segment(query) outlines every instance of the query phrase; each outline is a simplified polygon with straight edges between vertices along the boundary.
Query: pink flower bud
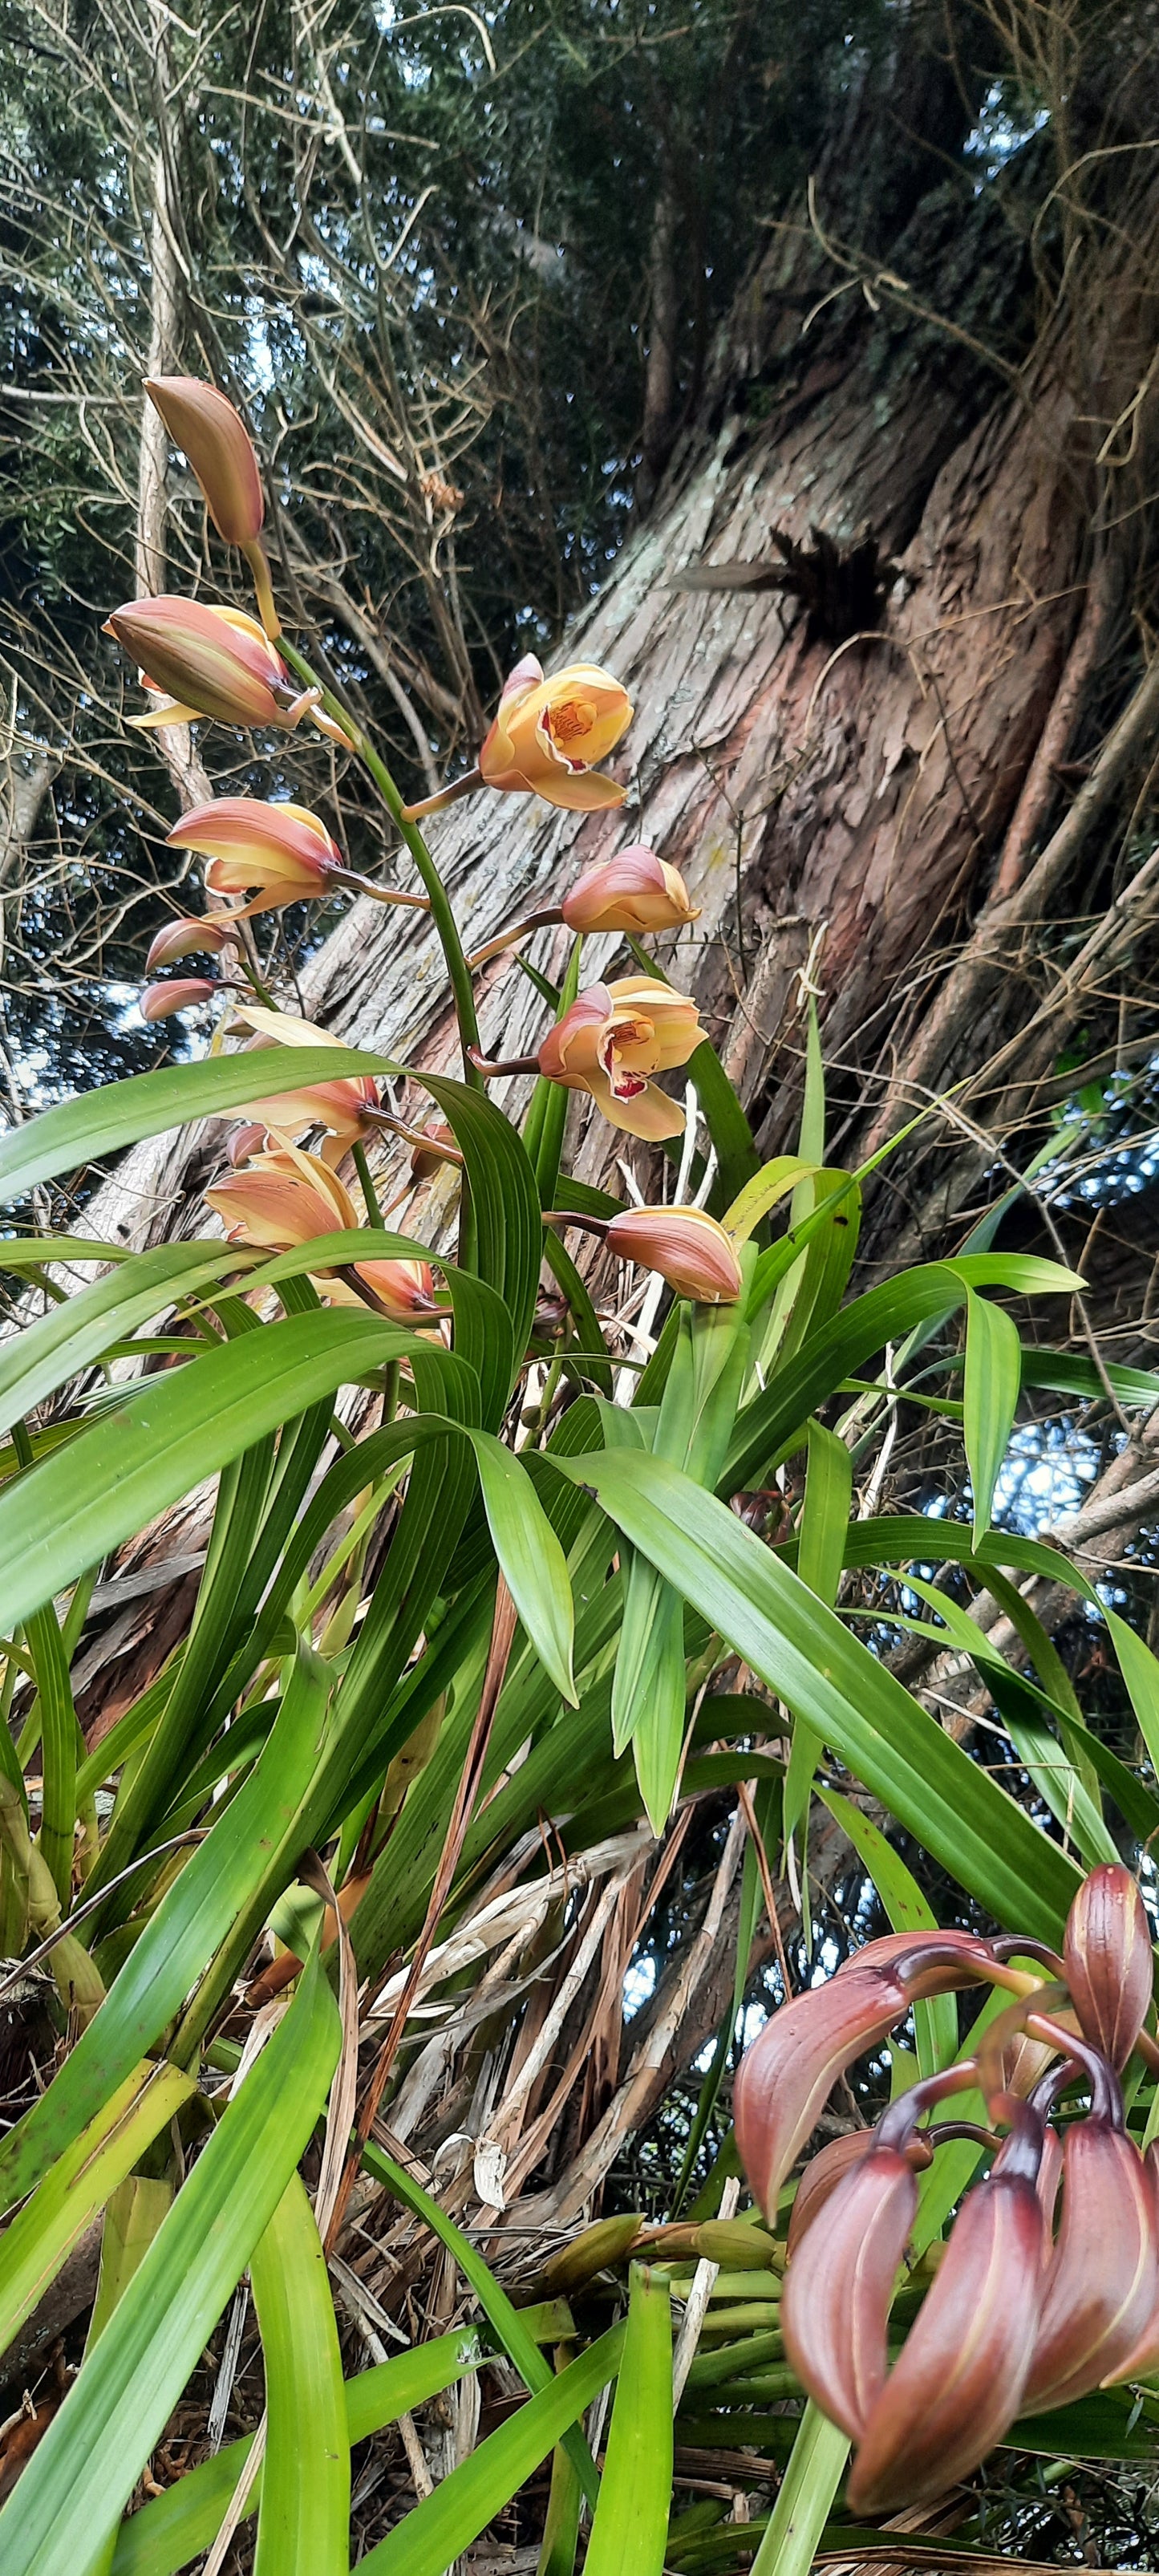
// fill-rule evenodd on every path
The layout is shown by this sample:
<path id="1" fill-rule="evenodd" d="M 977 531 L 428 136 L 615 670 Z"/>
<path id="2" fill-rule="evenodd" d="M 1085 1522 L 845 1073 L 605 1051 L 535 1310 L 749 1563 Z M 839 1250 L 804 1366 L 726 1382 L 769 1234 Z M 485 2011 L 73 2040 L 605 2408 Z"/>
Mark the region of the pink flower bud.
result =
<path id="1" fill-rule="evenodd" d="M 866 2129 L 855 2129 L 835 2137 L 808 2162 L 798 2184 L 789 2218 L 787 2241 L 787 2256 L 793 2257 L 807 2229 L 853 2166 L 861 2161 L 874 2146 L 874 2131 Z"/>
<path id="2" fill-rule="evenodd" d="M 555 806 L 586 812 L 621 805 L 626 790 L 605 777 L 593 775 L 594 766 L 611 752 L 630 722 L 633 708 L 621 684 L 599 667 L 577 663 L 545 680 L 536 658 L 528 655 L 507 678 L 496 715 L 480 751 L 478 768 L 486 785 L 506 792 L 534 793 Z"/>
<path id="3" fill-rule="evenodd" d="M 146 390 L 175 444 L 184 450 L 218 532 L 226 541 L 243 547 L 260 536 L 265 508 L 255 452 L 238 412 L 214 385 L 189 377 L 146 378 Z"/>
<path id="4" fill-rule="evenodd" d="M 1124 2067 L 1139 2034 L 1151 2000 L 1154 1963 L 1147 1914 L 1137 1882 L 1122 1864 L 1101 1864 L 1088 1875 L 1073 1902 L 1067 1919 L 1064 1948 L 1065 1978 L 1083 2032 L 1118 2071 Z"/>
<path id="5" fill-rule="evenodd" d="M 159 982 L 146 987 L 141 994 L 138 1005 L 142 1018 L 150 1022 L 156 1022 L 209 1001 L 221 990 L 211 979 L 191 979 Z"/>
<path id="6" fill-rule="evenodd" d="M 268 1130 L 258 1122 L 249 1122 L 237 1129 L 227 1145 L 227 1156 L 231 1165 L 236 1169 L 262 1151 L 266 1145 Z"/>
<path id="7" fill-rule="evenodd" d="M 632 845 L 612 859 L 587 869 L 561 905 L 565 922 L 575 932 L 655 932 L 684 925 L 699 917 L 699 910 L 692 905 L 682 875 L 643 845 Z"/>
<path id="8" fill-rule="evenodd" d="M 988 2178 L 968 2192 L 950 2234 L 934 2281 L 896 2363 L 868 2417 L 847 2492 L 853 2515 L 877 2518 L 905 2504 L 925 2504 L 976 2467 L 1018 2414 L 1036 2337 L 1043 2286 L 1044 2217 L 1035 2184 L 1038 2154 L 1029 2126 L 1035 2115 L 1022 2111 L 1027 2128 L 1005 2142 Z"/>
<path id="9" fill-rule="evenodd" d="M 170 596 L 134 600 L 112 613 L 105 625 L 142 671 L 146 688 L 167 697 L 167 704 L 131 721 L 138 729 L 190 722 L 204 716 L 234 726 L 272 726 L 292 731 L 309 699 L 294 698 L 283 662 L 257 622 L 242 613 Z"/>
<path id="10" fill-rule="evenodd" d="M 966 1932 L 889 1935 L 858 1952 L 825 1984 L 780 2006 L 741 2061 L 734 2088 L 734 2119 L 741 2160 L 758 2203 L 772 2224 L 782 2182 L 811 2132 L 837 2078 L 852 2061 L 885 2038 L 915 2000 L 986 1981 L 994 1962 L 987 1942 Z"/>
<path id="11" fill-rule="evenodd" d="M 678 1206 L 669 1208 L 629 1208 L 609 1223 L 605 1239 L 608 1249 L 618 1256 L 659 1272 L 679 1296 L 703 1303 L 733 1302 L 740 1296 L 743 1283 L 735 1248 L 725 1229 L 703 1210 Z"/>
<path id="12" fill-rule="evenodd" d="M 146 960 L 146 971 L 150 972 L 195 953 L 218 954 L 229 942 L 231 931 L 221 916 L 208 915 L 200 918 L 180 918 L 164 926 L 153 939 Z"/>

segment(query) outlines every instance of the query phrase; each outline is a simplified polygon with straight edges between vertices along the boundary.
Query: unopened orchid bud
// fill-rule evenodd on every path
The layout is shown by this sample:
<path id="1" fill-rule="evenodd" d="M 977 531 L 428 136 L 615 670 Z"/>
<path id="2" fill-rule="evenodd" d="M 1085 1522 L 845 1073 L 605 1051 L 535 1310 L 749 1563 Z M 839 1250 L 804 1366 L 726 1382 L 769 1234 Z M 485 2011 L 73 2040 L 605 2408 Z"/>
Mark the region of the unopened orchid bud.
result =
<path id="1" fill-rule="evenodd" d="M 902 2151 L 880 2146 L 871 2137 L 865 2152 L 837 2183 L 827 2201 L 825 2226 L 810 2228 L 791 2253 L 780 2310 L 787 2357 L 811 2396 L 852 2440 L 860 2442 L 886 2381 L 888 2316 L 896 2276 L 912 2227 L 917 2204 L 917 2187 L 912 2167 Z"/>
<path id="2" fill-rule="evenodd" d="M 142 1018 L 152 1023 L 203 1004 L 216 996 L 221 988 L 210 979 L 190 978 L 160 982 L 150 985 L 141 992 L 138 1005 Z"/>
<path id="3" fill-rule="evenodd" d="M 1143 2327 L 1138 2340 L 1131 2350 L 1122 2356 L 1116 2369 L 1107 2372 L 1103 2385 L 1151 2376 L 1159 2366 L 1159 2294 L 1155 2304 Z M 1153 2142 L 1143 2154 L 1144 2177 L 1151 2210 L 1155 2244 L 1159 2259 L 1159 2143 Z"/>
<path id="4" fill-rule="evenodd" d="M 682 875 L 644 845 L 631 845 L 610 860 L 593 865 L 580 878 L 561 904 L 564 921 L 576 933 L 620 932 L 653 933 L 685 925 L 699 917 L 699 909 L 692 905 Z"/>
<path id="5" fill-rule="evenodd" d="M 630 1208 L 609 1223 L 605 1240 L 608 1249 L 618 1257 L 649 1268 L 660 1274 L 680 1297 L 707 1304 L 736 1301 L 744 1284 L 734 1244 L 722 1226 L 702 1209 L 676 1206 L 664 1208 Z"/>
<path id="6" fill-rule="evenodd" d="M 263 1150 L 266 1145 L 268 1130 L 258 1122 L 249 1122 L 238 1128 L 230 1139 L 226 1149 L 229 1162 L 235 1169 L 247 1162 Z"/>
<path id="7" fill-rule="evenodd" d="M 219 954 L 229 942 L 231 934 L 228 925 L 220 917 L 208 916 L 178 919 L 164 926 L 153 939 L 146 960 L 146 971 L 150 973 L 159 967 L 174 963 L 191 954 Z"/>
<path id="8" fill-rule="evenodd" d="M 904 2505 L 926 2503 L 976 2468 L 1018 2414 L 1035 2343 L 1043 2290 L 1045 2221 L 1035 2185 L 1043 2125 L 1033 2112 L 1009 2099 L 1019 2124 L 1000 2150 L 989 2177 L 968 2192 L 952 2228 L 938 2270 L 905 2345 L 866 2421 L 847 2493 L 851 2513 L 875 2519 Z M 832 2209 L 826 2228 L 809 2232 L 803 2252 L 824 2239 L 836 2222 Z"/>
<path id="9" fill-rule="evenodd" d="M 1039 2327 L 1021 2410 L 1030 2413 L 1062 2406 L 1121 2375 L 1159 2312 L 1159 2266 L 1153 2197 L 1143 2160 L 1131 2139 L 1108 2120 L 1093 2114 L 1069 2124 L 1062 2143 L 1063 2194 L 1060 2232 L 1048 2265 Z"/>
<path id="10" fill-rule="evenodd" d="M 544 1039 L 537 1056 L 541 1073 L 566 1087 L 587 1092 L 614 1126 L 656 1142 L 683 1132 L 684 1114 L 649 1077 L 685 1063 L 703 1039 L 696 1003 L 658 979 L 637 976 L 590 988 L 582 992 Z"/>
<path id="11" fill-rule="evenodd" d="M 165 698 L 163 705 L 128 721 L 139 729 L 194 722 L 203 716 L 236 727 L 271 726 L 292 731 L 316 693 L 293 694 L 284 663 L 256 620 L 235 611 L 164 595 L 132 601 L 112 613 L 105 626 L 140 668 L 147 689 Z"/>
<path id="12" fill-rule="evenodd" d="M 987 1942 L 963 1931 L 889 1935 L 862 1948 L 829 1981 L 780 2006 L 742 2059 L 734 2087 L 734 2117 L 739 2154 L 755 2198 L 772 2224 L 780 2187 L 815 2123 L 837 2078 L 854 2059 L 882 2040 L 917 2000 L 987 1981 L 995 1964 Z"/>
<path id="13" fill-rule="evenodd" d="M 197 852 L 209 861 L 205 883 L 215 894 L 246 895 L 250 898 L 234 915 L 235 919 L 277 909 L 297 901 L 330 897 L 337 872 L 343 870 L 343 853 L 319 817 L 293 803 L 271 803 L 243 797 L 225 797 L 187 812 L 167 835 L 168 846 Z"/>
<path id="14" fill-rule="evenodd" d="M 712 2262 L 727 2271 L 768 2270 L 775 2268 L 778 2258 L 777 2242 L 763 2230 L 745 2221 L 716 2219 L 702 2222 L 693 2228 L 691 2249 L 697 2259 Z"/>
<path id="15" fill-rule="evenodd" d="M 478 757 L 482 782 L 500 791 L 537 794 L 552 805 L 588 812 L 622 804 L 626 790 L 594 772 L 594 767 L 614 749 L 631 720 L 633 708 L 621 684 L 598 666 L 575 664 L 546 679 L 536 658 L 528 655 L 507 678 L 498 709 Z"/>
<path id="16" fill-rule="evenodd" d="M 787 2249 L 789 2257 L 793 2257 L 808 2227 L 853 2166 L 860 2162 L 874 2145 L 874 2132 L 866 2128 L 842 2133 L 831 2140 L 808 2162 L 797 2186 L 788 2223 Z"/>
<path id="17" fill-rule="evenodd" d="M 1073 1902 L 1067 1919 L 1064 1948 L 1066 1983 L 1083 2032 L 1117 2070 L 1123 2069 L 1141 2030 L 1151 2000 L 1154 1964 L 1147 1914 L 1137 1882 L 1122 1864 L 1101 1864 L 1088 1875 Z"/>
<path id="18" fill-rule="evenodd" d="M 260 476 L 252 444 L 236 409 L 216 386 L 191 377 L 146 378 L 146 390 L 175 444 L 183 450 L 201 488 L 209 512 L 222 539 L 241 547 L 258 537 L 263 526 L 264 506 Z"/>

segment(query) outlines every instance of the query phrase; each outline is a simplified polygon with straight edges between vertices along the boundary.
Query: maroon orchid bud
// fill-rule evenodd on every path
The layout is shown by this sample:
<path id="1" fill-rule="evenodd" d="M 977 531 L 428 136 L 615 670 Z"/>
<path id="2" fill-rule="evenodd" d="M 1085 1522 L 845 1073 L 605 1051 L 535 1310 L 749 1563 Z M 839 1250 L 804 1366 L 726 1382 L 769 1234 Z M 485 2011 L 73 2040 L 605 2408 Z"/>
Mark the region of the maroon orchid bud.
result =
<path id="1" fill-rule="evenodd" d="M 993 1962 L 987 1943 L 965 1932 L 892 1935 L 868 1945 L 841 1968 L 833 1979 L 779 2007 L 743 2058 L 734 2087 L 734 2116 L 740 2157 L 757 2202 L 772 2223 L 781 2184 L 813 2128 L 836 2079 L 853 2060 L 884 2039 L 916 2000 L 988 1980 Z"/>
<path id="2" fill-rule="evenodd" d="M 1088 1875 L 1074 1900 L 1066 1923 L 1064 1957 L 1066 1982 L 1083 2032 L 1118 2071 L 1124 2066 L 1139 2035 L 1151 2000 L 1154 1966 L 1148 1920 L 1140 1890 L 1132 1874 L 1121 1864 L 1102 1864 Z"/>
<path id="3" fill-rule="evenodd" d="M 1038 2193 L 1045 2219 L 1047 2232 L 1044 2242 L 1044 2258 L 1049 2266 L 1053 2259 L 1053 2225 L 1063 2166 L 1062 2143 L 1055 2131 L 1047 2125 L 1045 2134 L 1037 2184 Z"/>
<path id="4" fill-rule="evenodd" d="M 860 2162 L 875 2145 L 874 2131 L 858 2129 L 836 2136 L 808 2162 L 798 2185 L 789 2219 L 787 2241 L 787 2255 L 793 2257 L 808 2227 L 853 2166 Z"/>
<path id="5" fill-rule="evenodd" d="M 809 2394 L 852 2440 L 860 2441 L 886 2384 L 888 2315 L 898 2269 L 913 2223 L 917 2202 L 917 2183 L 905 2153 L 874 2141 L 828 2196 L 825 2226 L 809 2228 L 787 2270 L 780 2317 L 787 2356 Z"/>
<path id="6" fill-rule="evenodd" d="M 1094 2115 L 1072 2122 L 1062 2144 L 1063 2197 L 1060 2232 L 1048 2264 L 1038 2335 L 1021 2409 L 1032 2413 L 1064 2405 L 1117 2376 L 1135 2352 L 1159 2308 L 1159 2258 L 1156 2247 L 1154 2200 L 1142 2158 L 1130 2138 L 1108 2120 Z"/>
<path id="7" fill-rule="evenodd" d="M 876 2518 L 905 2504 L 925 2504 L 976 2467 L 1018 2414 L 1036 2337 L 1043 2287 L 1044 2218 L 1036 2187 L 1044 2124 L 1028 2107 L 1003 2096 L 1001 2113 L 1017 2122 L 986 2179 L 966 2195 L 935 2277 L 900 2357 L 869 2414 L 847 2491 L 852 2514 Z"/>
<path id="8" fill-rule="evenodd" d="M 1103 2384 L 1107 2385 L 1149 2375 L 1159 2366 L 1159 2291 L 1155 2303 L 1136 2344 L 1123 2356 L 1116 2369 L 1107 2372 Z M 1153 2142 L 1145 2151 L 1143 2158 L 1144 2177 L 1152 2218 L 1153 2235 L 1159 2261 L 1159 2143 Z"/>

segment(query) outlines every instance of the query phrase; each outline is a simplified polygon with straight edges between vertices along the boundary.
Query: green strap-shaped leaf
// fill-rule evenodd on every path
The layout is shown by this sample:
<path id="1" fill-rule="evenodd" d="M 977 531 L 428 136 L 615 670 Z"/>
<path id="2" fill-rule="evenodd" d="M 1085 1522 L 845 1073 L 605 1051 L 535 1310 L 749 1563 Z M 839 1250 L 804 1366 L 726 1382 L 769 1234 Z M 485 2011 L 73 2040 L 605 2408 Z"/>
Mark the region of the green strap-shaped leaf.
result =
<path id="1" fill-rule="evenodd" d="M 852 1491 L 852 1459 L 844 1442 L 833 1432 L 813 1420 L 808 1424 L 808 1463 L 798 1542 L 798 1573 L 807 1586 L 831 1606 L 835 1605 L 842 1570 Z M 800 1721 L 794 1729 L 783 1799 L 783 1833 L 787 1844 L 807 1809 L 813 1775 L 822 1747 L 815 1731 Z"/>
<path id="2" fill-rule="evenodd" d="M 439 2205 L 387 2152 L 368 2140 L 361 2155 L 364 2167 L 388 2187 L 428 2226 L 453 2257 L 475 2295 L 504 2351 L 533 2393 L 545 2393 L 552 2384 L 552 2370 L 532 2334 L 526 2318 L 514 2306 L 484 2260 Z M 576 2419 L 563 2417 L 563 2437 L 589 2501 L 594 2503 L 598 2485 L 594 2466 L 583 2432 L 566 2430 Z M 553 2434 L 544 2451 L 559 2437 Z"/>
<path id="3" fill-rule="evenodd" d="M 560 1470 L 590 1485 L 614 1521 L 795 1712 L 817 1730 L 856 1775 L 979 1902 L 1011 1928 L 1056 1943 L 1079 1880 L 1079 1872 L 981 1768 L 972 1762 L 901 1685 L 819 1600 L 720 1503 L 663 1462 L 637 1454 L 613 1451 L 559 1464 Z"/>
<path id="4" fill-rule="evenodd" d="M 964 1303 L 968 1290 L 1001 1285 L 1018 1294 L 1069 1293 L 1082 1282 L 1059 1265 L 1030 1257 L 984 1254 L 914 1268 L 864 1294 L 814 1334 L 739 1416 L 719 1489 L 730 1494 L 771 1470 L 803 1434 L 803 1426 L 847 1376 L 854 1374 L 872 1354 L 920 1325 L 951 1315 Z"/>
<path id="5" fill-rule="evenodd" d="M 7 1341 L 0 1352 L 0 1430 L 6 1430 L 64 1382 L 99 1358 L 113 1343 L 135 1331 L 141 1323 L 210 1282 L 244 1266 L 247 1256 L 219 1243 L 181 1243 L 131 1257 L 106 1277 L 75 1293 Z"/>
<path id="6" fill-rule="evenodd" d="M 631 2266 L 628 2320 L 598 2500 L 585 2562 L 585 2576 L 620 2576 L 629 2568 L 634 2576 L 663 2576 L 671 2499 L 673 2452 L 673 2397 L 670 2289 L 647 2265 Z"/>
<path id="7" fill-rule="evenodd" d="M 315 1957 L 292 2004 L 206 2146 L 114 2313 L 0 2516 L 0 2561 L 7 2576 L 86 2576 L 104 2563 L 120 2514 L 262 2232 L 266 2229 L 316 2123 L 337 2058 L 341 2031 L 337 2007 Z"/>
<path id="8" fill-rule="evenodd" d="M 143 2060 L 110 2095 L 95 2118 L 59 2156 L 0 2240 L 0 2351 L 5 2351 L 76 2243 L 144 2151 L 195 2089 L 193 2078 L 182 2069 Z"/>
<path id="9" fill-rule="evenodd" d="M 0 2209 L 25 2196 L 123 2083 L 174 2016 L 222 1943 L 262 1900 L 284 1854 L 287 1869 L 302 1847 L 295 1825 L 321 1750 L 330 1676 L 310 1650 L 303 1648 L 273 1730 L 253 1771 L 206 1839 L 192 1855 L 137 1941 L 102 2005 L 46 2091 L 0 2143 Z"/>
<path id="10" fill-rule="evenodd" d="M 808 2576 L 848 2459 L 849 2440 L 810 2400 L 802 2419 L 754 2565 L 751 2576 Z"/>
<path id="11" fill-rule="evenodd" d="M 967 1331 L 964 1376 L 964 1441 L 973 1490 L 973 1536 L 977 1547 L 990 1525 L 995 1485 L 1008 1446 L 1021 1387 L 1021 1344 L 1017 1327 L 1004 1308 L 970 1290 L 967 1297 Z"/>
<path id="12" fill-rule="evenodd" d="M 477 1233 L 479 1275 L 500 1294 L 511 1318 L 515 1366 L 521 1365 L 533 1319 L 542 1257 L 541 1205 L 535 1174 L 518 1133 L 494 1102 L 478 1091 L 445 1077 L 420 1077 L 445 1114 L 463 1154 Z"/>
<path id="13" fill-rule="evenodd" d="M 294 2174 L 250 2257 L 250 2279 L 262 2342 L 266 2396 L 267 2434 L 254 2569 L 256 2576 L 345 2576 L 349 2563 L 350 2451 L 340 2349 L 325 2257 L 311 2205 L 300 2177 Z"/>
<path id="14" fill-rule="evenodd" d="M 991 1532 L 977 1552 L 967 1525 L 915 1515 L 896 1515 L 850 1525 L 846 1545 L 846 1565 L 857 1566 L 948 1560 L 965 1564 L 985 1583 L 991 1567 L 1009 1567 L 1067 1585 L 1103 1617 L 1116 1649 L 1127 1690 L 1154 1769 L 1159 1773 L 1159 1662 L 1142 1637 L 1103 1601 L 1093 1583 L 1066 1557 L 1044 1543 L 1008 1532 Z M 1093 1767 L 1101 1768 L 1093 1746 L 1088 1749 Z"/>
<path id="15" fill-rule="evenodd" d="M 176 2480 L 175 2484 L 122 2523 L 107 2576 L 174 2576 L 214 2541 L 251 2447 L 252 2436 L 235 2441 Z M 475 2325 L 468 2325 L 402 2353 L 346 2381 L 343 2391 L 346 2440 L 350 2448 L 454 2384 L 486 2357 Z M 256 2510 L 263 2487 L 260 2469 L 246 2504 L 247 2514 Z"/>
<path id="16" fill-rule="evenodd" d="M 272 1429 L 302 1413 L 317 1400 L 394 1358 L 414 1354 L 415 1336 L 371 1314 L 342 1309 L 298 1315 L 211 1351 L 180 1370 L 151 1379 L 118 1411 L 97 1422 L 64 1452 L 44 1460 L 0 1493 L 0 1625 L 9 1630 L 200 1482 L 216 1473 Z"/>
<path id="17" fill-rule="evenodd" d="M 19 1199 L 37 1183 L 122 1150 L 130 1144 L 201 1117 L 228 1114 L 253 1098 L 254 1068 L 252 1055 L 238 1054 L 228 1058 L 213 1057 L 112 1083 L 51 1109 L 11 1132 L 0 1146 L 0 1201 Z M 357 1075 L 402 1071 L 384 1056 L 320 1044 L 316 1047 L 269 1049 L 262 1054 L 262 1077 L 271 1084 L 270 1097 Z"/>
<path id="18" fill-rule="evenodd" d="M 441 2576 L 515 2494 L 619 2368 L 625 2328 L 613 2328 L 498 2429 L 360 2562 L 360 2576 Z"/>
<path id="19" fill-rule="evenodd" d="M 486 1514 L 496 1554 L 525 1629 L 562 1696 L 575 1705 L 576 1693 L 573 1669 L 574 1607 L 565 1554 L 529 1477 L 518 1458 L 489 1433 L 473 1432 L 470 1436 L 477 1463 Z"/>

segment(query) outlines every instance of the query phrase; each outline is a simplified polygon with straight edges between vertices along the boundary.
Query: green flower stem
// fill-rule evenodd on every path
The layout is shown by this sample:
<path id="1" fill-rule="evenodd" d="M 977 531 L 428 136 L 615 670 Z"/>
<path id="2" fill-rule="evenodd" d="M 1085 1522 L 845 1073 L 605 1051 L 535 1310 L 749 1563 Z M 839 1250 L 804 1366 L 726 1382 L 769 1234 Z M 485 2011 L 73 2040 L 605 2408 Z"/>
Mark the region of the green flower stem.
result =
<path id="1" fill-rule="evenodd" d="M 352 1148 L 352 1156 L 365 1203 L 368 1224 L 381 1231 L 383 1223 L 380 1207 L 364 1146 L 360 1141 L 355 1141 Z"/>
<path id="2" fill-rule="evenodd" d="M 472 981 L 444 883 L 418 826 L 405 818 L 403 799 L 388 769 L 362 729 L 356 724 L 338 698 L 322 684 L 305 658 L 283 635 L 279 640 L 279 652 L 306 686 L 319 689 L 325 711 L 341 724 L 357 757 L 366 765 L 414 861 L 429 901 L 431 914 L 441 944 L 453 995 L 464 1059 L 464 1078 L 468 1085 L 481 1089 L 483 1080 L 471 1060 L 469 1049 L 480 1045 Z"/>

